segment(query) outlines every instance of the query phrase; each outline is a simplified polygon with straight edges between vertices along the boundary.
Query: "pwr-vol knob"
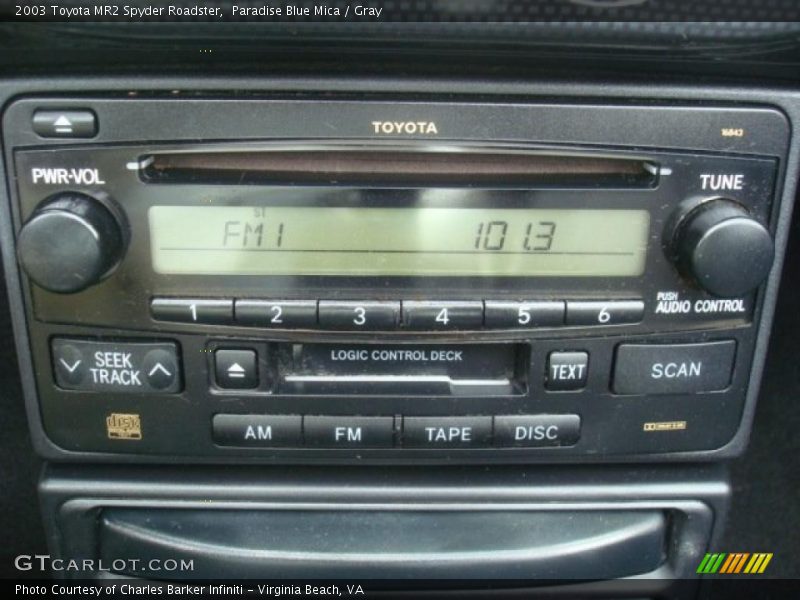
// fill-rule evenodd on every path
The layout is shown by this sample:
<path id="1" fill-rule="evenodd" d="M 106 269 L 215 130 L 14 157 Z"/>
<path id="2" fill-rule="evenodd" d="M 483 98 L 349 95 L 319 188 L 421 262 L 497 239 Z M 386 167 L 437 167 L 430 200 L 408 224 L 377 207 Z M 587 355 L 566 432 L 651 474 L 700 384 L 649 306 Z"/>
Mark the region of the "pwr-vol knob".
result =
<path id="1" fill-rule="evenodd" d="M 711 294 L 721 297 L 741 296 L 754 290 L 766 279 L 772 267 L 774 256 L 774 243 L 770 232 L 742 206 L 734 201 L 722 198 L 715 198 L 707 200 L 676 216 L 667 244 L 669 257 L 684 277 Z"/>
<path id="2" fill-rule="evenodd" d="M 42 288 L 59 293 L 75 293 L 99 282 L 113 270 L 122 258 L 125 250 L 125 242 L 123 230 L 118 220 L 104 204 L 89 195 L 75 192 L 62 192 L 48 198 L 41 203 L 20 231 L 17 248 L 19 263 L 32 281 Z"/>

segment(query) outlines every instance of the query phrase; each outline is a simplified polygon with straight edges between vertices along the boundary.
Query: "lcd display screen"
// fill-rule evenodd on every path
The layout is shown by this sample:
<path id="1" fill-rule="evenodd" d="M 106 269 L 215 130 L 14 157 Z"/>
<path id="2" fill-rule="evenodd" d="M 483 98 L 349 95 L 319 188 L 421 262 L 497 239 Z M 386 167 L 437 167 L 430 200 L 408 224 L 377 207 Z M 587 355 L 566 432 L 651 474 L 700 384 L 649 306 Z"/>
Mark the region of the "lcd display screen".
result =
<path id="1" fill-rule="evenodd" d="M 599 277 L 636 277 L 644 272 L 649 229 L 649 211 L 643 210 L 591 209 L 378 207 L 194 206 L 156 206 L 149 209 L 149 219 L 153 268 L 159 274 L 282 275 L 289 276 L 358 276 Z"/>

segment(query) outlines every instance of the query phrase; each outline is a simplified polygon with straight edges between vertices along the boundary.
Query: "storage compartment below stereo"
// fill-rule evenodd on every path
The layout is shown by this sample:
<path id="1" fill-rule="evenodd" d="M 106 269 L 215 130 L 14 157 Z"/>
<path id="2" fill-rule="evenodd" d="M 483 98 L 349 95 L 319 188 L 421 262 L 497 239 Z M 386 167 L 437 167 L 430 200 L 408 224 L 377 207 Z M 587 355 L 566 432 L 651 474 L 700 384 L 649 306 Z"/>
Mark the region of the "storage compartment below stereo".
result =
<path id="1" fill-rule="evenodd" d="M 586 580 L 612 579 L 652 572 L 664 563 L 668 516 L 661 511 L 543 510 L 498 511 L 412 510 L 289 510 L 119 509 L 103 509 L 99 530 L 99 554 L 104 564 L 113 565 L 120 556 L 136 556 L 145 565 L 161 565 L 170 560 L 192 562 L 194 570 L 206 578 L 376 578 L 417 579 L 435 578 L 484 579 L 569 579 L 578 574 Z M 159 579 L 192 578 L 197 574 L 136 569 L 126 562 L 114 572 L 135 576 Z"/>
<path id="2" fill-rule="evenodd" d="M 54 558 L 89 559 L 106 567 L 97 577 L 214 583 L 224 580 L 334 580 L 362 583 L 372 589 L 417 588 L 476 592 L 488 586 L 511 592 L 520 588 L 569 596 L 589 591 L 594 598 L 673 597 L 675 585 L 692 591 L 696 568 L 727 512 L 729 490 L 724 467 L 546 467 L 534 469 L 490 468 L 296 468 L 84 467 L 49 465 L 41 482 L 42 504 Z M 61 572 L 61 576 L 86 578 L 88 573 Z M 191 567 L 170 569 L 158 568 L 166 563 Z"/>

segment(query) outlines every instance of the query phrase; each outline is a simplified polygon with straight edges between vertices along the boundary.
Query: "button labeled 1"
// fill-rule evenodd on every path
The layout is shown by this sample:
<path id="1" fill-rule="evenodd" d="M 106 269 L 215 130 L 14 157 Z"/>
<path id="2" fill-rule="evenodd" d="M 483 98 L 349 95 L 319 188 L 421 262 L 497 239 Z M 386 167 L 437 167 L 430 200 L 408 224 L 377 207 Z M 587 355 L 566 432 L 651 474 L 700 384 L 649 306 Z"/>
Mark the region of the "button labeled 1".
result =
<path id="1" fill-rule="evenodd" d="M 164 321 L 210 324 L 230 324 L 233 320 L 233 300 L 219 299 L 164 298 L 154 298 L 151 302 L 151 313 L 154 319 Z"/>

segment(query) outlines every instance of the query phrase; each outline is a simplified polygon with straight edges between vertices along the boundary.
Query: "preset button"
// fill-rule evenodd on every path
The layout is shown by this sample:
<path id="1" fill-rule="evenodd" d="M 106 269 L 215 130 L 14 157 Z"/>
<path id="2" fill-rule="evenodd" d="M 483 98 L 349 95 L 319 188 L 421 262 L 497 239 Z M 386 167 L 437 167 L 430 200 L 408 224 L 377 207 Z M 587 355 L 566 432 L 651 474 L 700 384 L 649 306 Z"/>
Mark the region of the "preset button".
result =
<path id="1" fill-rule="evenodd" d="M 154 319 L 164 321 L 210 324 L 231 324 L 233 320 L 233 299 L 202 299 L 180 298 L 154 298 L 151 302 L 151 313 Z"/>
<path id="2" fill-rule="evenodd" d="M 396 329 L 400 320 L 401 302 L 359 301 L 319 301 L 319 326 L 330 329 L 355 331 L 360 330 L 370 331 L 375 330 L 387 331 Z"/>
<path id="3" fill-rule="evenodd" d="M 480 329 L 483 325 L 483 301 L 403 301 L 403 318 L 405 327 L 412 330 L 457 330 Z"/>
<path id="4" fill-rule="evenodd" d="M 627 301 L 567 301 L 566 324 L 570 326 L 615 325 L 637 323 L 641 321 L 644 315 L 644 302 L 639 300 L 631 300 Z"/>
<path id="5" fill-rule="evenodd" d="M 561 301 L 534 301 L 528 302 L 492 301 L 486 300 L 485 305 L 485 327 L 490 328 L 509 329 L 559 326 L 564 324 L 565 302 Z"/>
<path id="6" fill-rule="evenodd" d="M 276 329 L 295 329 L 299 328 L 308 329 L 316 327 L 317 323 L 317 300 L 235 300 L 235 319 L 237 324 Z"/>

